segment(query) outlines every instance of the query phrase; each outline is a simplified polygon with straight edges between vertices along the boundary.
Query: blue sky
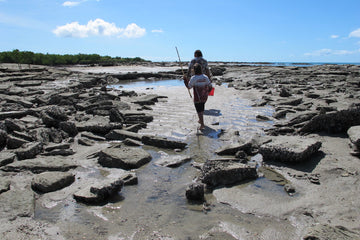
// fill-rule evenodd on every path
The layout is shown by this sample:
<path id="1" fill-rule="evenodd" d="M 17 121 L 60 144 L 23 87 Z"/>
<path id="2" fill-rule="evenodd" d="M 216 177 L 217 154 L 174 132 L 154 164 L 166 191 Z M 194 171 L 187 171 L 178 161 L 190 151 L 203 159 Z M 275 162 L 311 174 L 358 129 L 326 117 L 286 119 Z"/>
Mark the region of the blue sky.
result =
<path id="1" fill-rule="evenodd" d="M 128 0 L 16 0 L 0 0 L 0 51 L 11 51 L 16 49 L 41 53 L 68 54 L 83 53 L 125 57 L 139 57 L 154 61 L 177 61 L 176 45 L 178 48 L 183 61 L 192 59 L 194 50 L 201 49 L 205 58 L 210 61 L 232 61 L 305 62 L 360 62 L 360 0 L 304 0 L 300 1 L 266 0 Z"/>

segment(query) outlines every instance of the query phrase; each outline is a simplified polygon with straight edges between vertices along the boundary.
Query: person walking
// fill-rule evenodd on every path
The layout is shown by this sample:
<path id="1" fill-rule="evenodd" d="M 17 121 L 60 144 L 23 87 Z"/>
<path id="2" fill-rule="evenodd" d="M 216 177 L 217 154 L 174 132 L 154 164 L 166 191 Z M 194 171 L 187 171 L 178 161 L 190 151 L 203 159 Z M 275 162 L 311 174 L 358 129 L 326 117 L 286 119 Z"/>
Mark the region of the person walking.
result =
<path id="1" fill-rule="evenodd" d="M 211 81 L 210 80 L 202 71 L 202 67 L 199 63 L 195 63 L 193 67 L 194 71 L 194 75 L 190 78 L 190 80 L 184 76 L 184 80 L 185 86 L 189 89 L 193 88 L 194 103 L 198 116 L 200 125 L 199 130 L 203 130 L 205 127 L 204 120 L 204 116 L 205 104 L 207 100 L 209 92 L 211 91 L 212 87 Z"/>
<path id="2" fill-rule="evenodd" d="M 186 76 L 183 77 L 189 79 L 194 75 L 194 66 L 196 63 L 200 64 L 202 69 L 202 73 L 206 75 L 209 79 L 211 82 L 211 77 L 212 77 L 210 69 L 209 69 L 207 60 L 203 58 L 203 55 L 201 51 L 200 50 L 196 50 L 194 53 L 194 57 L 189 64 L 188 71 Z"/>

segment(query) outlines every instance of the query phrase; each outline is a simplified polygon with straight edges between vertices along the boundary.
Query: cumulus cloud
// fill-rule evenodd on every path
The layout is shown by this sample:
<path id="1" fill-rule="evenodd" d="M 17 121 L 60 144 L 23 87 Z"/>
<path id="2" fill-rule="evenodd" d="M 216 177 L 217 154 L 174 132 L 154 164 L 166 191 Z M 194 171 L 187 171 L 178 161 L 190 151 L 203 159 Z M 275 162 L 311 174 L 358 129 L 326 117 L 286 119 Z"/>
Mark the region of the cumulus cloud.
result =
<path id="1" fill-rule="evenodd" d="M 360 50 L 351 51 L 345 50 L 341 50 L 323 49 L 319 49 L 321 50 L 317 50 L 310 53 L 305 53 L 305 56 L 321 56 L 338 55 L 349 55 L 357 53 L 360 53 Z"/>
<path id="2" fill-rule="evenodd" d="M 121 28 L 117 27 L 114 23 L 110 23 L 105 21 L 101 19 L 97 19 L 95 20 L 90 20 L 86 25 L 82 25 L 77 22 L 73 22 L 62 26 L 59 26 L 52 32 L 56 35 L 60 37 L 65 37 L 84 38 L 92 36 L 114 36 L 128 38 L 140 38 L 146 34 L 146 30 L 140 27 L 134 23 L 129 24 L 126 28 Z"/>
<path id="3" fill-rule="evenodd" d="M 356 37 L 360 38 L 360 27 L 359 29 L 352 31 L 349 35 L 349 37 Z"/>
<path id="4" fill-rule="evenodd" d="M 80 0 L 76 1 L 65 1 L 62 5 L 62 6 L 67 7 L 72 7 L 80 5 L 82 3 L 90 1 L 88 0 Z M 98 2 L 101 0 L 94 0 Z"/>
<path id="5" fill-rule="evenodd" d="M 331 38 L 334 39 L 339 38 L 339 35 L 331 35 Z"/>
<path id="6" fill-rule="evenodd" d="M 82 2 L 67 1 L 63 3 L 62 6 L 67 7 L 73 7 L 78 5 Z"/>

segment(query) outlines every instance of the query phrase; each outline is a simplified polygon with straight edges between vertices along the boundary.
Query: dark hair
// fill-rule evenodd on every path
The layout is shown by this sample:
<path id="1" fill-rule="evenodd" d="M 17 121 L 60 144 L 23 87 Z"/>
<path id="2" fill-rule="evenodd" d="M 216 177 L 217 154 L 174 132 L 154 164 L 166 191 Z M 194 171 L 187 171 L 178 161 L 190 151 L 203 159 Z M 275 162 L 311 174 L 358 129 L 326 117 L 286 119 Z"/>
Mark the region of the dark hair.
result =
<path id="1" fill-rule="evenodd" d="M 197 57 L 203 57 L 202 52 L 200 50 L 196 50 L 194 54 L 196 58 Z"/>
<path id="2" fill-rule="evenodd" d="M 201 75 L 202 73 L 202 69 L 200 64 L 199 63 L 195 63 L 194 66 L 194 71 L 195 75 Z"/>

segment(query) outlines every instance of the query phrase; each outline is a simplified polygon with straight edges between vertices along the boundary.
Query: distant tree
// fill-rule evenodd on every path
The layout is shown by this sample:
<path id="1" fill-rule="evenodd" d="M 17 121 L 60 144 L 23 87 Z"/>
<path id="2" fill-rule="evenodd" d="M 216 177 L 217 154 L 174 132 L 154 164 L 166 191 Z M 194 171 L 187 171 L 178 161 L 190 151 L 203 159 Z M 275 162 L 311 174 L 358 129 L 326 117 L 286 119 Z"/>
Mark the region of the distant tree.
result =
<path id="1" fill-rule="evenodd" d="M 18 63 L 20 68 L 22 66 L 19 64 L 27 64 L 50 65 L 52 66 L 59 65 L 89 64 L 112 65 L 119 63 L 128 63 L 145 62 L 145 60 L 139 57 L 131 58 L 127 58 L 117 57 L 113 58 L 109 56 L 101 56 L 98 54 L 81 54 L 81 53 L 74 55 L 65 54 L 67 55 L 34 53 L 29 51 L 20 51 L 16 49 L 11 52 L 0 52 L 0 63 Z"/>

